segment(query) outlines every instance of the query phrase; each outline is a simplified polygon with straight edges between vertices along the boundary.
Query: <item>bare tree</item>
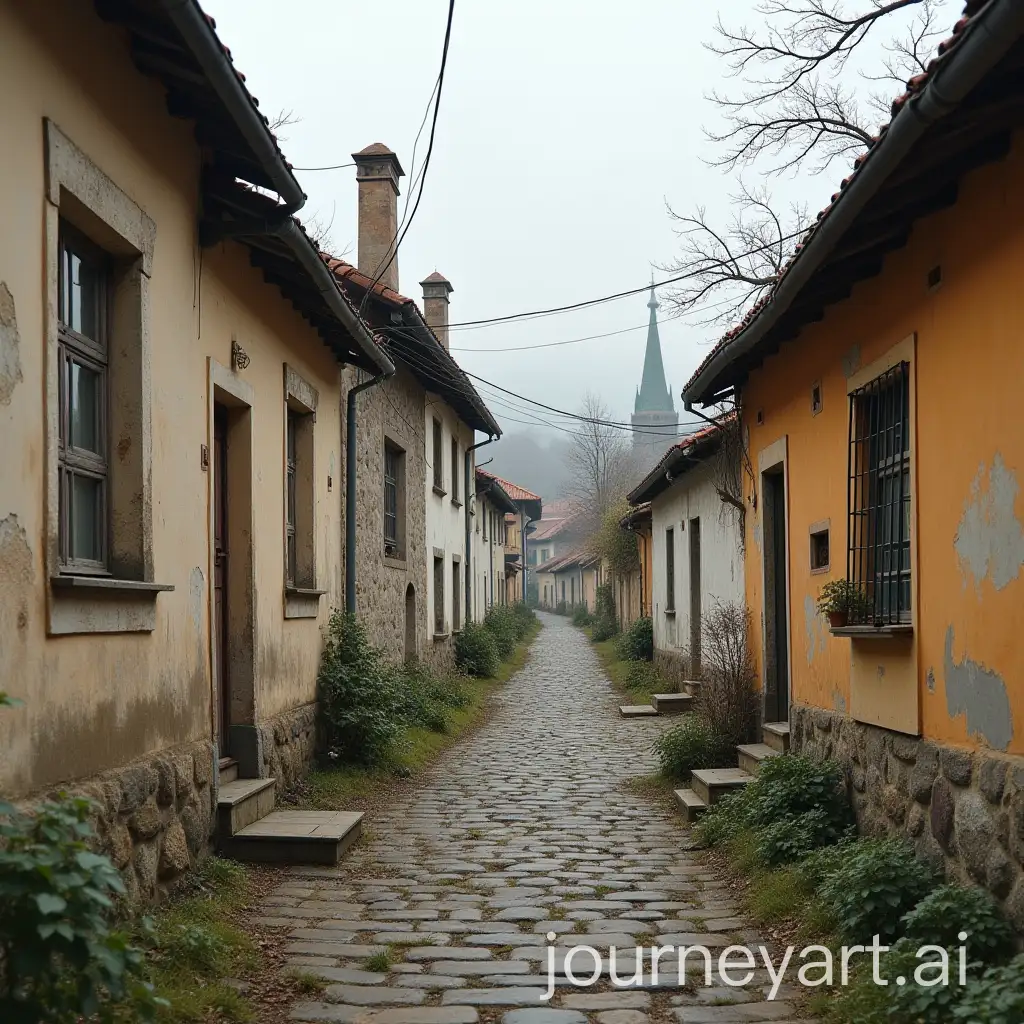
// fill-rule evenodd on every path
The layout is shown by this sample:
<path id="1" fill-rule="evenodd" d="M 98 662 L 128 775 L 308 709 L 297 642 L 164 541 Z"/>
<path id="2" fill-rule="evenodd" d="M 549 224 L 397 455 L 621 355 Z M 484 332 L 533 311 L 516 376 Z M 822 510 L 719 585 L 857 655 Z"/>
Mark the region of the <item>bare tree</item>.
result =
<path id="1" fill-rule="evenodd" d="M 895 32 L 883 46 L 886 55 L 884 77 L 856 75 L 898 82 L 924 68 L 937 35 L 946 0 L 769 0 L 764 0 L 755 10 L 764 20 L 762 28 L 728 27 L 719 19 L 717 26 L 718 41 L 709 47 L 724 60 L 732 76 L 742 84 L 735 96 L 713 91 L 710 97 L 724 113 L 727 127 L 723 132 L 708 132 L 710 138 L 723 146 L 722 155 L 713 163 L 733 169 L 772 155 L 775 163 L 769 174 L 808 167 L 817 174 L 836 159 L 863 150 L 875 134 L 870 115 L 886 121 L 888 106 L 879 95 L 860 103 L 856 84 L 842 79 L 858 50 L 884 23 Z"/>
<path id="2" fill-rule="evenodd" d="M 627 492 L 630 482 L 632 466 L 631 449 L 622 430 L 607 424 L 611 419 L 610 411 L 598 395 L 588 392 L 584 396 L 580 412 L 583 419 L 574 426 L 575 434 L 567 450 L 566 459 L 569 475 L 569 498 L 589 537 L 598 530 L 606 511 Z"/>
<path id="3" fill-rule="evenodd" d="M 676 232 L 681 241 L 680 257 L 660 268 L 674 276 L 687 275 L 667 297 L 682 314 L 698 313 L 698 322 L 705 324 L 733 321 L 775 283 L 809 222 L 805 208 L 792 207 L 785 219 L 774 208 L 770 192 L 764 187 L 750 189 L 741 180 L 738 193 L 731 197 L 732 218 L 722 226 L 715 226 L 702 206 L 690 214 L 681 214 L 669 207 L 669 214 L 679 225 Z"/>
<path id="4" fill-rule="evenodd" d="M 286 137 L 278 135 L 281 129 L 293 124 L 299 123 L 303 119 L 290 109 L 282 109 L 268 119 L 268 126 L 273 133 L 278 136 L 279 141 L 287 141 Z"/>
<path id="5" fill-rule="evenodd" d="M 889 118 L 890 101 L 881 86 L 870 92 L 864 82 L 896 84 L 925 69 L 949 0 L 762 0 L 756 10 L 763 23 L 755 28 L 717 25 L 718 40 L 709 47 L 722 58 L 739 87 L 734 95 L 715 91 L 709 97 L 726 119 L 724 129 L 705 133 L 720 151 L 709 163 L 731 172 L 744 168 L 770 175 L 785 171 L 819 173 L 835 161 L 861 152 L 871 143 L 876 130 L 872 123 Z M 668 298 L 683 315 L 695 314 L 698 324 L 732 323 L 773 287 L 812 221 L 802 206 L 781 213 L 764 184 L 753 188 L 740 179 L 729 219 L 716 224 L 702 206 L 684 214 L 668 208 L 682 243 L 680 256 L 661 268 L 674 275 L 687 275 Z M 883 21 L 889 34 L 879 75 L 851 66 L 865 41 L 880 34 Z"/>

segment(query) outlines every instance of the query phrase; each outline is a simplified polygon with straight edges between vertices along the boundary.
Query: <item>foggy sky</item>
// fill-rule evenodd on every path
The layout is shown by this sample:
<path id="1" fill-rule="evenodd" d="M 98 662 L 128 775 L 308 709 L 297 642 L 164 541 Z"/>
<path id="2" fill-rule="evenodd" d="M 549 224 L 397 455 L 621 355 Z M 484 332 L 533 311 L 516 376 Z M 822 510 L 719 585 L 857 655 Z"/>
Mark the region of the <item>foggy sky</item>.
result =
<path id="1" fill-rule="evenodd" d="M 664 203 L 686 211 L 698 204 L 725 215 L 737 179 L 701 161 L 713 152 L 701 129 L 716 124 L 716 112 L 703 95 L 723 80 L 721 60 L 706 50 L 718 8 L 729 21 L 742 21 L 754 0 L 634 0 L 627 4 L 597 0 L 458 0 L 435 145 L 419 212 L 398 256 L 402 292 L 420 300 L 419 282 L 436 268 L 453 282 L 451 320 L 457 322 L 570 303 L 645 284 L 653 265 L 671 260 L 678 246 Z M 296 167 L 349 163 L 350 154 L 377 140 L 394 148 L 408 175 L 412 164 L 412 145 L 438 71 L 447 6 L 444 0 L 202 0 L 265 114 L 292 109 L 302 120 L 281 130 L 283 151 Z M 575 313 L 485 329 L 452 331 L 451 348 L 464 368 L 509 389 L 561 408 L 576 409 L 585 390 L 600 392 L 617 418 L 627 419 L 641 375 L 647 323 L 646 294 Z M 300 216 L 330 222 L 334 247 L 355 262 L 356 202 L 354 167 L 336 171 L 297 174 L 310 199 Z M 682 385 L 722 331 L 675 321 L 660 326 L 666 372 L 680 411 Z M 777 180 L 772 187 L 780 201 L 804 200 L 813 211 L 824 206 L 843 172 L 837 167 L 818 177 Z M 458 351 L 536 344 L 625 329 L 639 328 L 613 337 L 529 352 Z M 506 433 L 526 430 L 513 420 L 526 417 L 486 397 Z M 417 164 L 426 150 L 427 127 L 417 153 Z"/>

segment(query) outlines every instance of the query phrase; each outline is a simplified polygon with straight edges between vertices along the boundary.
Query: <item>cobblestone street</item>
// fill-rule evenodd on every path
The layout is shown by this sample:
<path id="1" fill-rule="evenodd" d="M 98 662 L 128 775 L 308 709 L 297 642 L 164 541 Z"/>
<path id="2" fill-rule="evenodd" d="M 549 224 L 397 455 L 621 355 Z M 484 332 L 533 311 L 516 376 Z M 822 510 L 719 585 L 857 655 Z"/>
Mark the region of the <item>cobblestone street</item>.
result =
<path id="1" fill-rule="evenodd" d="M 759 942 L 719 879 L 702 868 L 684 827 L 668 804 L 630 789 L 629 778 L 651 774 L 655 766 L 649 745 L 666 720 L 624 721 L 617 713 L 618 700 L 583 634 L 558 617 L 546 616 L 527 665 L 497 696 L 489 722 L 442 757 L 432 772 L 387 809 L 363 822 L 370 835 L 350 852 L 337 869 L 293 868 L 265 903 L 261 924 L 287 928 L 289 965 L 322 976 L 329 984 L 322 998 L 294 1005 L 292 1020 L 386 1024 L 463 1024 L 502 1019 L 504 1024 L 641 1024 L 651 1020 L 714 1024 L 794 1020 L 793 990 L 784 984 L 775 1001 L 766 1000 L 771 981 L 762 966 L 747 988 L 703 987 L 703 960 L 688 959 L 689 988 L 678 987 L 675 953 L 662 959 L 660 988 L 614 989 L 607 977 L 583 990 L 562 982 L 550 1004 L 538 1001 L 547 984 L 547 933 L 557 933 L 556 947 L 584 944 L 603 950 L 619 946 L 618 974 L 631 976 L 635 946 L 705 944 L 716 954 L 727 945 Z M 590 976 L 593 958 L 579 955 L 571 965 L 576 975 Z M 389 967 L 372 958 L 386 945 L 392 950 Z"/>

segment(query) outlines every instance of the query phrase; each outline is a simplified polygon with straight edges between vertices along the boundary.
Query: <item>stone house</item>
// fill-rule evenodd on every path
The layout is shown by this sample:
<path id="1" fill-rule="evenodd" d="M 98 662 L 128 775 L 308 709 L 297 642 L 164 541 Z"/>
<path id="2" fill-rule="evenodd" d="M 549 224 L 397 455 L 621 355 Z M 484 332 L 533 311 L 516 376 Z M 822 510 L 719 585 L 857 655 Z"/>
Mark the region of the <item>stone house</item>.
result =
<path id="1" fill-rule="evenodd" d="M 506 527 L 505 554 L 505 603 L 514 604 L 524 600 L 523 586 L 524 580 L 522 561 L 523 540 L 521 522 L 517 513 L 509 512 L 505 515 Z"/>
<path id="2" fill-rule="evenodd" d="M 725 393 L 735 395 L 747 446 L 745 584 L 765 693 L 774 717 L 789 720 L 793 749 L 839 758 L 846 766 L 863 830 L 904 835 L 951 876 L 989 887 L 1024 931 L 1024 647 L 1020 642 L 1020 610 L 1024 597 L 1024 511 L 1019 498 L 1024 448 L 1017 410 L 1024 360 L 1020 337 L 1024 298 L 1019 282 L 1024 260 L 1024 118 L 1024 6 L 1014 0 L 971 2 L 938 56 L 892 105 L 892 117 L 821 215 L 771 291 L 709 355 L 683 391 L 687 406 L 716 404 Z M 828 581 L 848 581 L 854 596 L 845 621 L 832 623 L 816 610 L 820 587 Z"/>
<path id="3" fill-rule="evenodd" d="M 394 365 L 349 303 L 293 215 L 306 198 L 211 23 L 194 2 L 96 4 L 59 0 L 44 6 L 19 1 L 0 5 L 0 78 L 6 95 L 0 202 L 0 433 L 0 644 L 4 687 L 25 704 L 0 716 L 0 792 L 19 800 L 67 786 L 97 799 L 100 836 L 137 896 L 152 897 L 205 854 L 213 830 L 221 769 L 257 780 L 261 809 L 274 795 L 269 775 L 288 785 L 313 753 L 313 711 L 321 629 L 342 598 L 342 366 L 387 376 Z"/>
<path id="4" fill-rule="evenodd" d="M 476 430 L 493 440 L 501 435 L 499 425 L 448 350 L 448 306 L 452 285 L 437 272 L 422 281 L 424 311 L 399 291 L 398 261 L 389 252 L 398 224 L 399 179 L 404 173 L 395 153 L 378 142 L 354 155 L 358 190 L 358 267 L 331 257 L 327 261 L 342 289 L 383 341 L 398 370 L 392 377 L 374 379 L 358 369 L 347 371 L 343 385 L 350 410 L 344 426 L 345 445 L 354 427 L 352 453 L 355 481 L 354 522 L 349 530 L 345 564 L 352 609 L 367 626 L 371 639 L 395 660 L 420 658 L 440 670 L 452 666 L 454 637 L 467 607 L 469 510 L 463 498 L 473 473 Z"/>
<path id="5" fill-rule="evenodd" d="M 473 525 L 472 544 L 473 552 L 474 594 L 471 606 L 473 619 L 480 622 L 493 604 L 506 604 L 506 547 L 508 535 L 507 515 L 518 516 L 518 508 L 500 479 L 480 468 L 475 471 L 476 480 L 475 501 L 472 513 Z"/>
<path id="6" fill-rule="evenodd" d="M 600 557 L 579 549 L 556 559 L 550 560 L 537 570 L 541 607 L 552 609 L 564 604 L 569 613 L 580 604 L 592 613 L 596 610 L 596 591 L 602 580 L 602 566 Z"/>
<path id="7" fill-rule="evenodd" d="M 627 496 L 633 506 L 650 503 L 651 559 L 651 605 L 655 660 L 669 679 L 700 679 L 702 621 L 717 602 L 744 603 L 742 536 L 738 514 L 722 502 L 716 484 L 715 464 L 720 455 L 721 431 L 712 425 L 673 444 L 650 472 Z"/>

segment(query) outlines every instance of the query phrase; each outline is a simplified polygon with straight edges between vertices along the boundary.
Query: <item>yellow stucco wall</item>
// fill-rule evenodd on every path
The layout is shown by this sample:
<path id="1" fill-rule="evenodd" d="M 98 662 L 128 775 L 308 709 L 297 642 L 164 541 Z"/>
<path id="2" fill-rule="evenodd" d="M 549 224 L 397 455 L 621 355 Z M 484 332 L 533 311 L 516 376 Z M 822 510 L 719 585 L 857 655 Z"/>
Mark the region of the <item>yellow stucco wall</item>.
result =
<path id="1" fill-rule="evenodd" d="M 784 438 L 787 455 L 790 609 L 790 672 L 792 701 L 852 713 L 856 717 L 956 745 L 982 745 L 1024 754 L 1024 646 L 1020 642 L 1021 608 L 1024 604 L 1024 502 L 1018 492 L 1024 473 L 1024 430 L 1020 426 L 1019 394 L 1024 365 L 1021 325 L 1024 320 L 1024 197 L 1018 185 L 1024 173 L 1024 136 L 1018 132 L 1008 159 L 972 172 L 961 183 L 958 204 L 918 222 L 906 247 L 887 256 L 882 275 L 863 282 L 752 374 L 742 390 L 744 420 L 755 474 L 760 452 Z M 813 606 L 822 583 L 846 574 L 848 379 L 909 339 L 913 345 L 912 458 L 917 481 L 912 513 L 915 553 L 913 640 L 864 641 L 833 637 Z M 754 622 L 755 650 L 762 652 L 763 501 L 747 518 L 746 591 Z M 809 526 L 830 519 L 831 567 L 826 575 L 810 574 Z M 811 387 L 821 381 L 823 410 L 812 417 Z M 941 265 L 942 285 L 930 291 L 926 275 Z"/>
<path id="2" fill-rule="evenodd" d="M 91 4 L 23 2 L 0 4 L 0 138 L 0 296 L 9 291 L 17 323 L 17 346 L 5 346 L 5 372 L 13 387 L 0 396 L 0 687 L 25 700 L 25 708 L 0 714 L 0 791 L 18 794 L 115 766 L 147 752 L 213 734 L 210 653 L 210 474 L 201 467 L 201 445 L 212 443 L 208 359 L 229 367 L 232 339 L 238 339 L 252 360 L 240 376 L 253 390 L 253 490 L 255 554 L 255 695 L 258 720 L 313 699 L 322 621 L 342 593 L 338 368 L 312 329 L 250 265 L 246 251 L 233 243 L 200 253 L 196 243 L 199 155 L 191 124 L 168 117 L 161 85 L 140 75 L 130 61 L 125 36 L 99 20 Z M 157 597 L 154 632 L 47 637 L 45 550 L 45 255 L 44 118 L 49 118 L 156 223 L 156 239 L 150 287 L 153 555 L 156 581 L 176 588 Z M 321 600 L 320 619 L 283 619 L 284 412 L 283 366 L 286 361 L 320 391 L 315 433 L 317 585 L 331 592 Z"/>

